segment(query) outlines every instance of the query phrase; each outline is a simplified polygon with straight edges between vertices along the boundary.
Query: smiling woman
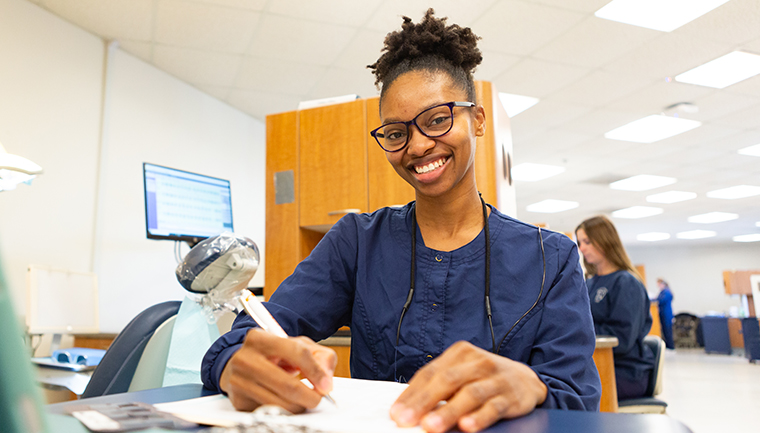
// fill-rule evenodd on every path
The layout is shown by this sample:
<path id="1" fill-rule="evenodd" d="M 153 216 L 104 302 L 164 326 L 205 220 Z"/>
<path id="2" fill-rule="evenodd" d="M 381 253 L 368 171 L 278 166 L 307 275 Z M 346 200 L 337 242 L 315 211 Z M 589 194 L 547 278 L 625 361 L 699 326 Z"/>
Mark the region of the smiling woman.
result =
<path id="1" fill-rule="evenodd" d="M 332 335 L 340 326 L 351 326 L 351 377 L 410 383 L 389 412 L 399 426 L 420 425 L 429 432 L 441 432 L 456 426 L 465 431 L 478 431 L 501 419 L 521 416 L 538 407 L 597 411 L 601 392 L 598 374 L 592 360 L 595 340 L 587 296 L 576 247 L 568 237 L 511 219 L 479 197 L 475 173 L 476 141 L 488 128 L 484 108 L 477 104 L 472 73 L 482 58 L 471 29 L 448 24 L 429 10 L 419 24 L 406 17 L 401 30 L 388 34 L 382 56 L 372 67 L 381 88 L 380 122 L 371 133 L 400 177 L 414 188 L 416 200 L 402 207 L 382 208 L 370 214 L 348 214 L 336 223 L 311 253 L 277 289 L 266 306 L 288 334 L 309 338 L 274 339 L 262 332 L 248 332 L 254 325 L 249 317 L 241 313 L 231 331 L 214 344 L 205 357 L 202 374 L 205 385 L 227 392 L 237 408 L 248 409 L 264 403 L 277 403 L 294 412 L 314 406 L 330 389 L 336 354 L 312 342 Z M 301 385 L 287 371 L 297 369 L 316 386 L 313 390 Z"/>

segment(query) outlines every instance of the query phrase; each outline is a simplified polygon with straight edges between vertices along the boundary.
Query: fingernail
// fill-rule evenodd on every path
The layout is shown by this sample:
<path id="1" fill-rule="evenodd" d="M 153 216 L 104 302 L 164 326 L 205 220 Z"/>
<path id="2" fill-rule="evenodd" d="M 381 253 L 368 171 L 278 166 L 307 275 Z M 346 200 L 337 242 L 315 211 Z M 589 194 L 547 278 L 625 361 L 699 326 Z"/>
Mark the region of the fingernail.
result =
<path id="1" fill-rule="evenodd" d="M 410 409 L 403 409 L 399 414 L 397 419 L 399 426 L 406 427 L 415 425 L 415 414 L 414 410 Z"/>
<path id="2" fill-rule="evenodd" d="M 320 380 L 320 390 L 324 392 L 330 392 L 332 389 L 332 379 L 326 376 Z"/>
<path id="3" fill-rule="evenodd" d="M 443 421 L 441 417 L 436 414 L 432 413 L 427 415 L 423 418 L 422 424 L 424 429 L 428 431 L 441 431 L 443 427 Z"/>
<path id="4" fill-rule="evenodd" d="M 470 431 L 474 431 L 476 428 L 476 424 L 475 420 L 471 417 L 465 417 L 460 420 L 460 426 L 465 430 Z"/>

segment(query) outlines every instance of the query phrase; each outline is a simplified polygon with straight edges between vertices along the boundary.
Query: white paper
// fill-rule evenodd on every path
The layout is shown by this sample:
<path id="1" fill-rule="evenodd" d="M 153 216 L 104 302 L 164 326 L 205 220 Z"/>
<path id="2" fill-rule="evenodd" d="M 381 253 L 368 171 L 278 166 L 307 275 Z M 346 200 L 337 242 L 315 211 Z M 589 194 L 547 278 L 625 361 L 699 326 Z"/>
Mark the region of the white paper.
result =
<path id="1" fill-rule="evenodd" d="M 324 399 L 317 407 L 302 414 L 287 416 L 272 416 L 268 417 L 250 413 L 236 411 L 226 396 L 218 395 L 168 403 L 154 405 L 158 410 L 171 413 L 186 420 L 202 424 L 230 427 L 241 424 L 250 424 L 263 421 L 272 424 L 299 425 L 326 432 L 346 433 L 403 432 L 422 432 L 422 428 L 400 428 L 390 419 L 389 412 L 391 406 L 407 385 L 391 382 L 338 378 L 334 378 L 334 388 L 330 394 L 336 402 L 337 406 Z"/>

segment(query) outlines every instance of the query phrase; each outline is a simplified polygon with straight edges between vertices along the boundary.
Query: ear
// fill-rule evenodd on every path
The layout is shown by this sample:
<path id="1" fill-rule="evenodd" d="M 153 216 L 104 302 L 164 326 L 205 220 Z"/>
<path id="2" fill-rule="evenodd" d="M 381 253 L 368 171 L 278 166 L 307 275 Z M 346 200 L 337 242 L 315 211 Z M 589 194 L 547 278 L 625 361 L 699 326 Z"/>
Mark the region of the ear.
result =
<path id="1" fill-rule="evenodd" d="M 475 125 L 475 136 L 481 137 L 485 135 L 486 127 L 486 116 L 484 107 L 481 105 L 475 106 L 475 113 L 474 118 L 475 122 L 474 127 Z"/>

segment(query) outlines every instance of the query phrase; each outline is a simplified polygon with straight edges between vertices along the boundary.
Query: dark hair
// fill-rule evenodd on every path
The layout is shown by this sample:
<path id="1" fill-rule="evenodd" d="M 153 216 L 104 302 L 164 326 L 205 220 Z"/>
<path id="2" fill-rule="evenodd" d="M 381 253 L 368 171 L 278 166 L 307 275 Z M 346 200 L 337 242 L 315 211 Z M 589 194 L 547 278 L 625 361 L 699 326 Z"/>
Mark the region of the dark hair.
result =
<path id="1" fill-rule="evenodd" d="M 591 244 L 613 265 L 619 270 L 626 270 L 632 274 L 643 283 L 643 279 L 632 263 L 623 246 L 617 231 L 614 225 L 609 219 L 604 216 L 597 216 L 584 220 L 575 230 L 576 235 L 579 229 L 583 229 Z M 592 275 L 597 275 L 596 266 L 586 261 L 585 256 L 583 259 L 587 274 Z"/>
<path id="2" fill-rule="evenodd" d="M 444 72 L 451 78 L 454 84 L 462 88 L 471 102 L 475 102 L 476 94 L 472 72 L 482 62 L 482 55 L 477 46 L 478 37 L 468 28 L 463 28 L 455 24 L 446 26 L 446 18 L 434 18 L 434 10 L 430 7 L 420 23 L 416 24 L 408 17 L 403 16 L 402 30 L 389 33 L 385 39 L 383 53 L 375 63 L 368 66 L 376 76 L 375 84 L 381 88 L 381 101 L 385 92 L 398 77 L 407 72 L 413 71 Z"/>

